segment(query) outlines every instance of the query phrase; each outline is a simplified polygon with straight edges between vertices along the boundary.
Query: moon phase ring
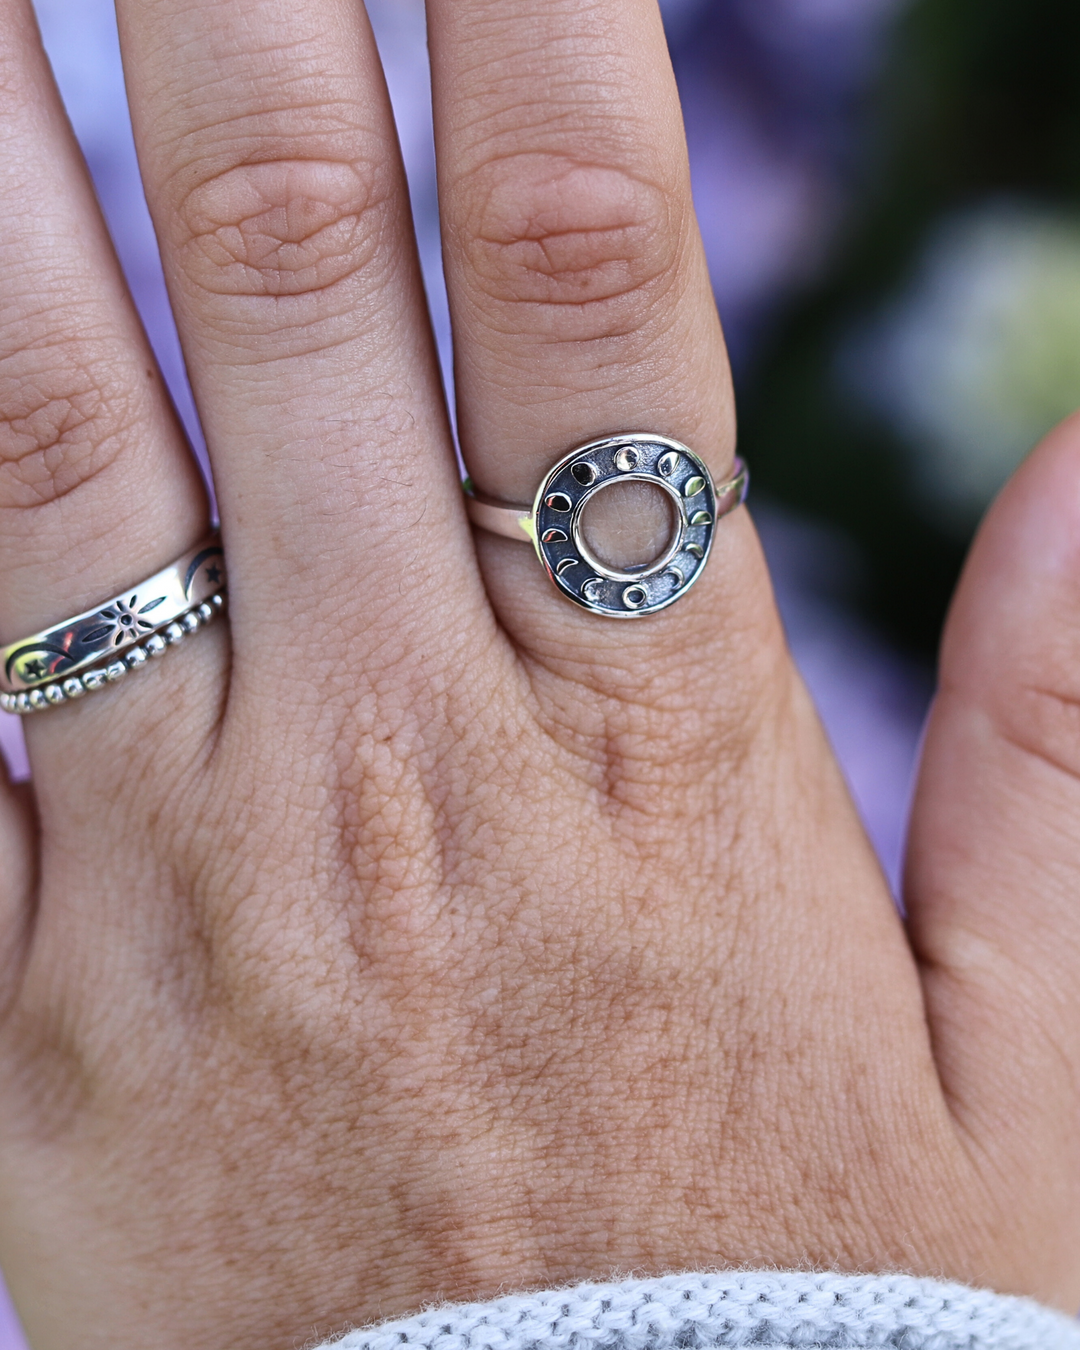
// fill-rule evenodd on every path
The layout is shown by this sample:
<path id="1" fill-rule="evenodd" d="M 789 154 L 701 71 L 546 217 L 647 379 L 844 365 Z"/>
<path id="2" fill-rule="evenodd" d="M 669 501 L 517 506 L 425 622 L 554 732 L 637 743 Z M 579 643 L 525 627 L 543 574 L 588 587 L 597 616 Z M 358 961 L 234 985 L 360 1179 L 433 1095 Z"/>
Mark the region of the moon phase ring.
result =
<path id="1" fill-rule="evenodd" d="M 707 466 L 692 450 L 677 441 L 650 433 L 627 433 L 592 441 L 573 450 L 558 461 L 543 479 L 531 507 L 506 504 L 484 497 L 466 483 L 468 515 L 474 525 L 509 538 L 532 543 L 551 581 L 566 598 L 592 613 L 614 618 L 640 618 L 666 608 L 686 593 L 700 575 L 708 559 L 716 523 L 745 500 L 749 476 L 745 465 L 736 458 L 732 477 L 715 486 Z M 584 529 L 584 510 L 596 495 L 617 482 L 645 482 L 663 491 L 674 507 L 675 526 L 661 555 L 643 565 L 621 569 L 604 564 L 590 547 Z"/>
<path id="2" fill-rule="evenodd" d="M 226 575 L 220 538 L 215 532 L 145 582 L 126 588 L 102 605 L 0 649 L 0 710 L 24 715 L 75 699 L 114 682 L 170 649 L 216 617 L 224 607 Z"/>

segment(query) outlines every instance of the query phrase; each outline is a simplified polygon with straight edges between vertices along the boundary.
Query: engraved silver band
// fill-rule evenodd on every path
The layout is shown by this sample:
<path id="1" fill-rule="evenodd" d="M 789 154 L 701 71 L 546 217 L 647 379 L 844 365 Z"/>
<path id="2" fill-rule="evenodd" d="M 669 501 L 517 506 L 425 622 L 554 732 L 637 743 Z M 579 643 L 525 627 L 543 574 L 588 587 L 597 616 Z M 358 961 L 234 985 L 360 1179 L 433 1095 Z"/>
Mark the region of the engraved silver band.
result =
<path id="1" fill-rule="evenodd" d="M 123 656 L 103 667 L 99 666 L 82 673 L 17 693 L 0 692 L 0 710 L 22 716 L 75 700 L 118 681 L 130 671 L 139 669 L 151 659 L 160 657 L 183 641 L 185 637 L 211 622 L 225 608 L 225 593 L 219 592 L 141 642 L 126 649 Z"/>
<path id="2" fill-rule="evenodd" d="M 709 556 L 716 522 L 745 502 L 750 475 L 743 461 L 736 459 L 731 477 L 715 486 L 705 463 L 684 444 L 652 433 L 624 433 L 584 444 L 561 458 L 542 480 L 532 506 L 503 503 L 481 495 L 466 481 L 467 513 L 474 526 L 511 539 L 531 542 L 552 582 L 565 597 L 591 612 L 612 618 L 638 618 L 657 612 L 681 597 L 699 577 Z M 598 492 L 619 481 L 647 482 L 664 492 L 674 507 L 675 528 L 661 556 L 639 567 L 619 569 L 601 563 L 587 543 L 583 517 L 585 509 Z"/>
<path id="3" fill-rule="evenodd" d="M 0 652 L 0 709 L 21 714 L 57 705 L 113 682 L 179 642 L 215 617 L 223 607 L 226 576 L 220 539 L 215 532 L 148 580 L 130 587 L 99 606 L 3 648 Z"/>

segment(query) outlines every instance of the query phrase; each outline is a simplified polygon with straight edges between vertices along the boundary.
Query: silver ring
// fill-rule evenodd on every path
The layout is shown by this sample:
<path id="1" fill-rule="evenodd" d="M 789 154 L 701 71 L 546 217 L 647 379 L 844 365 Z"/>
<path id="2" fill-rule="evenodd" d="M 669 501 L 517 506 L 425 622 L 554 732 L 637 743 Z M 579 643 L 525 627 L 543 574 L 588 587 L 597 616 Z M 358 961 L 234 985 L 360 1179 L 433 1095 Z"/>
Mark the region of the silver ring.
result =
<path id="1" fill-rule="evenodd" d="M 710 552 L 716 522 L 745 501 L 750 476 L 744 463 L 736 458 L 732 477 L 714 486 L 708 467 L 692 450 L 677 441 L 650 433 L 627 433 L 586 443 L 562 457 L 544 477 L 531 507 L 502 503 L 479 494 L 466 481 L 467 511 L 473 525 L 515 540 L 532 542 L 549 577 L 564 596 L 591 612 L 613 618 L 639 618 L 662 610 L 684 595 L 702 573 Z M 641 481 L 660 488 L 675 506 L 676 526 L 666 547 L 657 558 L 640 567 L 617 569 L 602 563 L 588 546 L 583 527 L 584 508 L 596 495 L 615 482 Z"/>
<path id="2" fill-rule="evenodd" d="M 78 698 L 118 679 L 174 646 L 214 618 L 223 609 L 226 575 L 220 538 L 215 532 L 146 581 L 127 588 L 93 609 L 0 649 L 0 710 L 22 714 L 40 710 Z"/>

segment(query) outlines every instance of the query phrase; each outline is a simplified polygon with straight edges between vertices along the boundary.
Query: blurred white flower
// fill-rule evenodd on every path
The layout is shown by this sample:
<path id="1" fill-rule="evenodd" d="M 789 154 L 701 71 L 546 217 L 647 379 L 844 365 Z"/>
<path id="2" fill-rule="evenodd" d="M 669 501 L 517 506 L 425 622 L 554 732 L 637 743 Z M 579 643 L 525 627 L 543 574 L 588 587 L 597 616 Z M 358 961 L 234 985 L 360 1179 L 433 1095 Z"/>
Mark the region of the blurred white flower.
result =
<path id="1" fill-rule="evenodd" d="M 840 375 L 846 387 L 888 420 L 910 448 L 924 501 L 941 522 L 967 532 L 1032 446 L 1054 425 L 1080 405 L 1080 220 L 1030 203 L 996 200 L 948 220 L 934 231 L 905 290 L 879 317 L 852 333 L 841 350 Z"/>

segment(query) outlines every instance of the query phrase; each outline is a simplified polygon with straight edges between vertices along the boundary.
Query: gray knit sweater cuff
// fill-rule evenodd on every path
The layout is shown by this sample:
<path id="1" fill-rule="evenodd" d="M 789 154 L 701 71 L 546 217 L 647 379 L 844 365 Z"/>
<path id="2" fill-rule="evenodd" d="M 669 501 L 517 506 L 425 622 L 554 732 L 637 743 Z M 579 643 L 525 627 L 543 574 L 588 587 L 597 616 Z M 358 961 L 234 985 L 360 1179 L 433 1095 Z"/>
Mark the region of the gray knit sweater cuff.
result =
<path id="1" fill-rule="evenodd" d="M 927 1279 L 902 1276 L 860 1276 L 790 1272 L 718 1272 L 629 1280 L 503 1297 L 486 1303 L 445 1305 L 353 1332 L 333 1343 L 333 1350 L 710 1350 L 714 1347 L 894 1347 L 898 1350 L 1080 1350 L 1080 1323 L 1034 1302 Z"/>

